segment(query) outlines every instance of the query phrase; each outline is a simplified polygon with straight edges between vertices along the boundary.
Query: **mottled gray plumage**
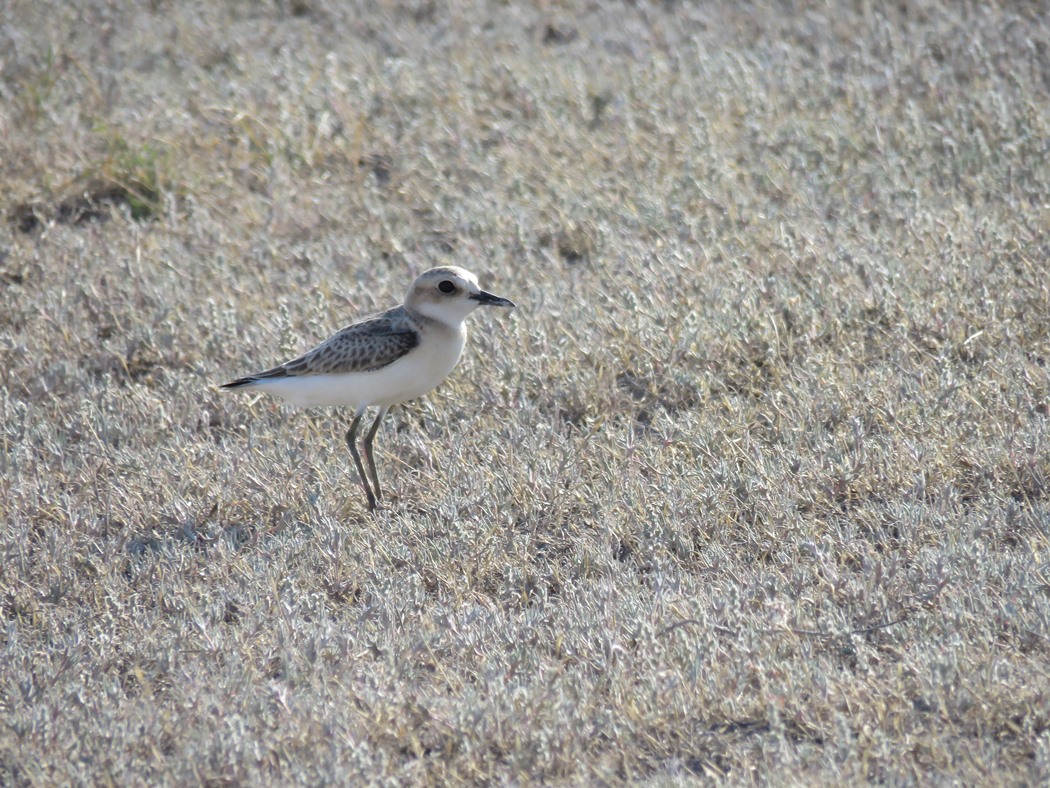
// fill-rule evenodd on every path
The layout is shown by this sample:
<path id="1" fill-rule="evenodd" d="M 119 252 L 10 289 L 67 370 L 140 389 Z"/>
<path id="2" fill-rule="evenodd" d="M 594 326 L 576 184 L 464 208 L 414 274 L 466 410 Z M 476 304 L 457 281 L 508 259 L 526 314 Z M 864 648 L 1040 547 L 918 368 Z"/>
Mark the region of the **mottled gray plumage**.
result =
<path id="1" fill-rule="evenodd" d="M 402 357 L 418 345 L 420 341 L 418 326 L 402 305 L 358 323 L 345 327 L 308 353 L 279 366 L 224 384 L 222 388 L 238 388 L 260 380 L 320 374 L 342 374 L 354 372 L 368 372 L 381 369 Z"/>

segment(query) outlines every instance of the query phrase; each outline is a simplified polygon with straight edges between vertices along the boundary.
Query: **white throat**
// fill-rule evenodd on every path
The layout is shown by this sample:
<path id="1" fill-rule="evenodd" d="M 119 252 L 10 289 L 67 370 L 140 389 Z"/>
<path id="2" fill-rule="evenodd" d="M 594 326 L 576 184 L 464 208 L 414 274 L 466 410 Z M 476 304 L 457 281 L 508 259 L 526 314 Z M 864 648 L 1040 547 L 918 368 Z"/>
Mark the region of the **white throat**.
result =
<path id="1" fill-rule="evenodd" d="M 463 325 L 464 318 L 476 308 L 477 304 L 466 299 L 457 299 L 443 302 L 426 301 L 415 306 L 414 310 L 425 317 L 432 319 L 452 329 L 456 329 Z"/>

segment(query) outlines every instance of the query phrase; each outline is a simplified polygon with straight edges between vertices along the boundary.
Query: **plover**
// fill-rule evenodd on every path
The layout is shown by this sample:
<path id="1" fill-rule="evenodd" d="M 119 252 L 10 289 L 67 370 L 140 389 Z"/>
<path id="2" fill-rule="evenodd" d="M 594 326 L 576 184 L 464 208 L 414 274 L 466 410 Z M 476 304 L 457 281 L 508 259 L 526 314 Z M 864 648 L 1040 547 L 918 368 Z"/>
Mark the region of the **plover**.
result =
<path id="1" fill-rule="evenodd" d="M 268 392 L 298 406 L 352 406 L 356 411 L 345 437 L 367 498 L 369 511 L 374 511 L 382 496 L 373 454 L 373 442 L 381 422 L 390 407 L 427 394 L 446 378 L 460 358 L 466 339 L 465 317 L 479 306 L 515 307 L 511 301 L 480 289 L 476 276 L 460 267 L 448 266 L 427 269 L 413 282 L 402 305 L 347 326 L 309 352 L 282 365 L 226 383 L 221 388 L 232 389 L 250 388 Z M 378 407 L 378 413 L 362 443 L 372 479 L 370 487 L 356 444 L 357 430 L 368 407 Z"/>

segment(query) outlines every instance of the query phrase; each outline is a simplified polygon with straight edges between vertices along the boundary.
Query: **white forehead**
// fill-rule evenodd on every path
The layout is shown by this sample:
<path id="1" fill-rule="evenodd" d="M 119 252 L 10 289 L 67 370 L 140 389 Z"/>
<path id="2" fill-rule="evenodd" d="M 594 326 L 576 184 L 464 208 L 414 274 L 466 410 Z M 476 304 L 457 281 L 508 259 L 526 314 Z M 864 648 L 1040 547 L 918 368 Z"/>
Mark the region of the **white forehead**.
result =
<path id="1" fill-rule="evenodd" d="M 464 283 L 468 283 L 477 288 L 478 284 L 477 278 L 474 274 L 467 270 L 457 266 L 443 266 L 430 269 L 419 276 L 416 281 L 417 284 L 427 284 L 439 281 L 443 279 L 457 279 Z"/>

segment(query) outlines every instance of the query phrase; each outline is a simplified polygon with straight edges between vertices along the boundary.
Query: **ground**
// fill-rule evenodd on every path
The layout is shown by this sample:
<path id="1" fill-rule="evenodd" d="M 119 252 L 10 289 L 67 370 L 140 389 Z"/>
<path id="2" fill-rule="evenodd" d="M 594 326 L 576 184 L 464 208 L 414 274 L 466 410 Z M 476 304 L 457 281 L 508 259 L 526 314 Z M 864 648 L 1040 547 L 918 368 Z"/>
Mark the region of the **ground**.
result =
<path id="1" fill-rule="evenodd" d="M 612 2 L 144 2 L 8 0 L 0 25 L 0 784 L 355 783 L 1038 783 L 1050 780 L 1050 276 L 1050 16 L 1039 3 Z M 370 517 L 342 439 L 348 412 L 293 410 L 260 395 L 219 391 L 219 383 L 291 358 L 352 320 L 399 302 L 415 274 L 436 264 L 461 264 L 519 308 L 471 315 L 469 349 L 449 380 L 427 398 L 393 410 L 376 444 L 390 505 Z"/>

